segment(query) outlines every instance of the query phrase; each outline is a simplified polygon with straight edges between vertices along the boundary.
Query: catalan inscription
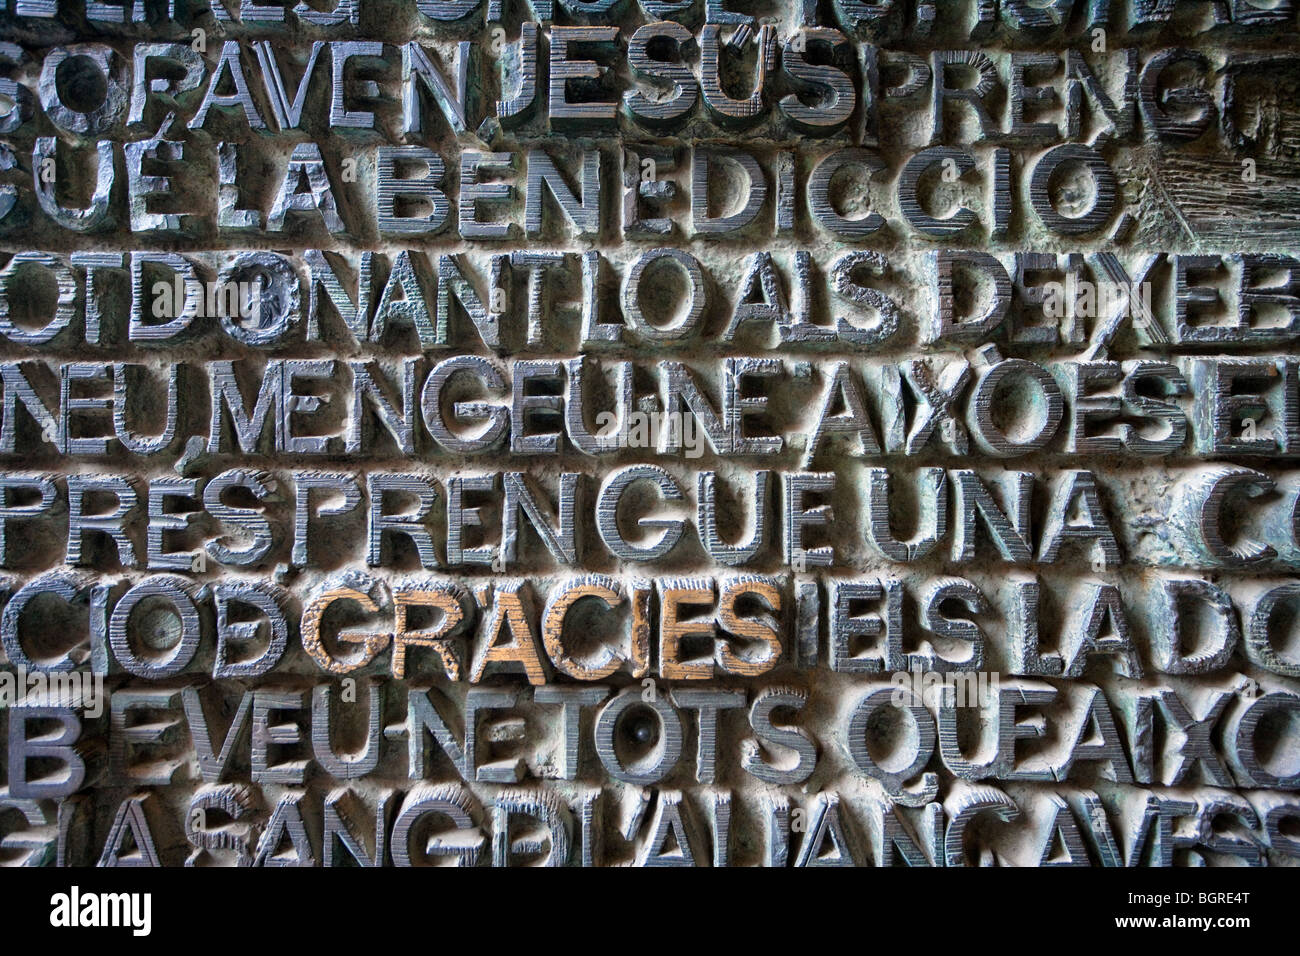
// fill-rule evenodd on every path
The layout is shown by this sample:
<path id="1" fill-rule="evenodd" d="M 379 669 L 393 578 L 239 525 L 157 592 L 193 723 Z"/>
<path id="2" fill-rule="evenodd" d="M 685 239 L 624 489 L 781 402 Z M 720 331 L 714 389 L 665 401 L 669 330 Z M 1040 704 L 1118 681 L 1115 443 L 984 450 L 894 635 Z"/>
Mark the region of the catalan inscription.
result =
<path id="1" fill-rule="evenodd" d="M 0 859 L 14 865 L 189 866 L 639 866 L 1296 865 L 1300 853 L 1300 9 L 1291 1 L 780 0 L 331 0 L 300 3 L 11 0 L 0 18 L 0 807 Z"/>

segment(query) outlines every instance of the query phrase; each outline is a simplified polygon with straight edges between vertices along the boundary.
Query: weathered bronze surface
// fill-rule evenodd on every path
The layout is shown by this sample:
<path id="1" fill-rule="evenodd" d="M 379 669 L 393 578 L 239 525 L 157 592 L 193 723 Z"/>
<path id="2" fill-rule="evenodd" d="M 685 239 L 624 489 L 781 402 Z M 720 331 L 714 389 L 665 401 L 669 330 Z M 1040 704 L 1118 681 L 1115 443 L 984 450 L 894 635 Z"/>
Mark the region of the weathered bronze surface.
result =
<path id="1" fill-rule="evenodd" d="M 5 736 L 2 862 L 33 865 L 1175 865 L 1300 862 L 1300 214 L 1300 12 L 1292 1 L 811 0 L 729 5 L 719 0 L 351 0 L 305 3 L 11 0 L 0 22 L 0 696 Z"/>

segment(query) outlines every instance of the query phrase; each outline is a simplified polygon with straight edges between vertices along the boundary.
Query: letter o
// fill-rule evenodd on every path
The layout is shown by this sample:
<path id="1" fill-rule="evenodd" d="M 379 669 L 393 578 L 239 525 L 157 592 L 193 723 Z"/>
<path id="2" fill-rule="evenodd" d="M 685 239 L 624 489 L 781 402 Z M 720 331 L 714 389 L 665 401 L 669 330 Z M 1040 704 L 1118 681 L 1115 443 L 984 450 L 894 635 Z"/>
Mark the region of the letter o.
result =
<path id="1" fill-rule="evenodd" d="M 625 690 L 609 701 L 602 709 L 595 722 L 594 733 L 597 755 L 608 773 L 619 780 L 638 785 L 648 785 L 660 781 L 673 771 L 680 758 L 682 750 L 682 725 L 674 707 L 668 703 L 663 694 L 656 694 L 648 700 L 643 699 L 638 688 L 633 687 Z M 638 706 L 650 709 L 657 715 L 659 726 L 659 739 L 650 751 L 629 765 L 625 764 L 618 751 L 616 733 L 628 710 Z"/>
<path id="2" fill-rule="evenodd" d="M 1248 658 L 1253 663 L 1274 673 L 1291 678 L 1300 677 L 1300 661 L 1282 656 L 1272 641 L 1275 636 L 1281 637 L 1275 624 L 1275 619 L 1282 616 L 1278 611 L 1285 611 L 1288 604 L 1294 609 L 1300 609 L 1300 582 L 1289 582 L 1270 589 L 1256 600 L 1246 623 L 1244 648 Z"/>
<path id="3" fill-rule="evenodd" d="M 220 320 L 223 330 L 235 340 L 247 346 L 266 347 L 279 344 L 301 319 L 301 302 L 300 279 L 289 259 L 277 253 L 265 251 L 252 251 L 241 254 L 217 276 L 220 289 L 227 284 L 260 281 L 259 314 L 243 318 L 242 322 L 223 313 Z M 224 307 L 225 296 L 218 294 Z M 241 300 L 238 306 L 242 309 L 245 303 Z M 243 277 L 253 275 L 252 280 Z"/>
<path id="4" fill-rule="evenodd" d="M 43 110 L 54 125 L 69 132 L 88 134 L 102 134 L 117 124 L 129 102 L 129 84 L 127 64 L 110 46 L 96 43 L 86 43 L 54 48 L 45 55 L 38 83 L 39 96 Z"/>
<path id="5" fill-rule="evenodd" d="M 1118 195 L 1118 183 L 1111 168 L 1096 150 L 1083 144 L 1073 143 L 1058 146 L 1048 151 L 1038 160 L 1030 179 L 1030 203 L 1045 226 L 1053 232 L 1062 235 L 1077 235 L 1093 231 L 1103 225 L 1111 218 Z M 1051 191 L 1053 179 L 1059 170 L 1068 164 L 1080 164 L 1088 170 L 1096 187 L 1091 206 L 1083 215 L 1067 216 L 1057 210 Z"/>
<path id="6" fill-rule="evenodd" d="M 15 254 L 0 272 L 0 335 L 17 344 L 32 346 L 48 343 L 70 324 L 75 314 L 76 280 L 71 270 L 55 256 L 47 253 L 31 251 L 24 251 Z M 18 273 L 43 268 L 53 274 L 56 285 L 56 295 L 53 314 L 41 328 L 25 328 L 16 324 L 12 316 L 12 303 L 17 298 L 29 303 L 34 299 L 30 291 L 20 296 L 10 296 L 10 286 Z"/>
<path id="7" fill-rule="evenodd" d="M 702 269 L 697 259 L 689 253 L 678 249 L 658 248 L 643 253 L 630 267 L 624 277 L 622 295 L 625 315 L 630 326 L 643 338 L 660 344 L 679 343 L 696 331 L 704 314 L 707 295 L 707 287 Z M 658 263 L 674 263 L 686 277 L 690 287 L 685 310 L 680 309 L 676 320 L 666 325 L 655 325 L 648 320 L 641 306 L 642 281 L 648 271 Z"/>
<path id="8" fill-rule="evenodd" d="M 131 674 L 148 679 L 168 677 L 181 673 L 196 655 L 201 635 L 201 622 L 198 610 L 190 594 L 195 585 L 179 575 L 156 575 L 145 579 L 128 590 L 114 608 L 109 625 L 110 645 L 119 664 Z M 140 654 L 132 645 L 129 627 L 142 605 L 145 616 L 145 633 L 140 636 L 149 649 Z"/>
<path id="9" fill-rule="evenodd" d="M 1274 759 L 1272 764 L 1291 755 L 1291 766 L 1284 768 L 1266 767 L 1257 750 L 1257 741 L 1265 721 L 1289 711 L 1293 728 L 1300 713 L 1300 696 L 1284 693 L 1269 693 L 1253 701 L 1236 722 L 1236 727 L 1228 727 L 1224 738 L 1231 742 L 1236 760 L 1249 777 L 1252 786 L 1291 790 L 1300 788 L 1300 767 L 1294 759 L 1295 748 L 1285 746 L 1270 733 L 1274 745 L 1270 749 Z"/>
<path id="10" fill-rule="evenodd" d="M 975 388 L 967 412 L 967 422 L 972 436 L 980 449 L 990 456 L 1008 458 L 1042 449 L 1051 441 L 1063 419 L 1064 403 L 1060 388 L 1051 374 L 1036 363 L 1021 359 L 1006 359 L 985 370 Z M 1017 378 L 1030 380 L 1039 392 L 1033 398 L 1033 411 L 1037 413 L 1038 423 L 1030 425 L 1028 431 L 1003 427 L 995 414 L 995 401 L 1002 389 Z"/>

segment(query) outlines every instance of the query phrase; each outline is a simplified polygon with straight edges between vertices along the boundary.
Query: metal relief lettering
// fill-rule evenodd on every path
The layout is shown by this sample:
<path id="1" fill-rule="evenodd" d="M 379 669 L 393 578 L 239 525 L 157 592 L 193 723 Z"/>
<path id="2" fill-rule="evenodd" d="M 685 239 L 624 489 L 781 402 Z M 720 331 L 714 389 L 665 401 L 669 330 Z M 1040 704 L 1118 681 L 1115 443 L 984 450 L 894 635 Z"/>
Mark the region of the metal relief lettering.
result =
<path id="1" fill-rule="evenodd" d="M 1299 861 L 1300 543 L 1300 111 L 1295 102 L 1300 10 L 1293 2 L 1204 4 L 1199 19 L 1163 2 L 783 2 L 739 10 L 715 0 L 347 2 L 210 8 L 18 0 L 0 16 L 0 699 L 8 718 L 0 857 L 27 866 L 637 866 L 1294 865 Z"/>

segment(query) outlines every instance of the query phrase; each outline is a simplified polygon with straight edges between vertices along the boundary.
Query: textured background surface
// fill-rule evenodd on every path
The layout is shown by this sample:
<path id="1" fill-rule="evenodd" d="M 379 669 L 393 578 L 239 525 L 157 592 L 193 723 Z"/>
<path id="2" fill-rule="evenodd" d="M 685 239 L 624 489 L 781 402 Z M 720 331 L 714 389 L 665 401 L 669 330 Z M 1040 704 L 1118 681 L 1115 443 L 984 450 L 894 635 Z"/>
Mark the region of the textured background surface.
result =
<path id="1" fill-rule="evenodd" d="M 5 854 L 12 862 L 309 863 L 791 864 L 1290 863 L 1300 854 L 1297 733 L 1300 391 L 1295 5 L 1019 2 L 762 5 L 391 3 L 174 10 L 12 2 L 0 25 L 0 90 L 14 106 L 0 120 L 0 474 L 8 661 Z M 176 274 L 202 282 L 266 282 L 258 315 L 169 317 L 154 310 Z M 1150 315 L 1076 307 L 1053 315 L 1046 282 L 1071 290 L 1129 277 Z M 977 691 L 959 707 L 913 692 L 955 673 Z M 676 435 L 635 416 L 696 409 Z M 564 618 L 554 608 L 563 593 L 587 595 Z"/>

